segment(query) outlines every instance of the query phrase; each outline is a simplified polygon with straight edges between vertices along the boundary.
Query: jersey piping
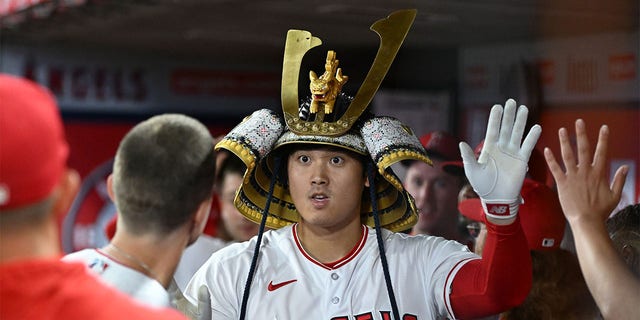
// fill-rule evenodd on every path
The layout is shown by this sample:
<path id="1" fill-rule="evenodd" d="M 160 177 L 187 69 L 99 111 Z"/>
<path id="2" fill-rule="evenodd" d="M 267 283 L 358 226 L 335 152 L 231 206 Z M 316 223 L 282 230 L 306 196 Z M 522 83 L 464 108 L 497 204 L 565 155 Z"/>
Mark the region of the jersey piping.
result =
<path id="1" fill-rule="evenodd" d="M 299 240 L 297 232 L 297 228 L 298 224 L 297 223 L 291 228 L 294 240 L 297 247 L 303 256 L 311 262 L 325 269 L 330 270 L 334 270 L 339 268 L 355 258 L 363 249 L 367 239 L 368 234 L 366 226 L 362 225 L 362 235 L 360 240 L 353 248 L 349 253 L 342 258 L 333 262 L 327 263 L 323 263 L 317 260 L 307 253 Z"/>
<path id="2" fill-rule="evenodd" d="M 458 271 L 467 263 L 472 260 L 479 259 L 477 258 L 468 258 L 458 262 L 450 271 L 446 278 L 443 293 L 443 298 L 445 302 L 445 306 L 447 311 L 452 319 L 456 319 L 452 308 L 450 299 L 451 289 L 453 282 L 453 280 Z"/>

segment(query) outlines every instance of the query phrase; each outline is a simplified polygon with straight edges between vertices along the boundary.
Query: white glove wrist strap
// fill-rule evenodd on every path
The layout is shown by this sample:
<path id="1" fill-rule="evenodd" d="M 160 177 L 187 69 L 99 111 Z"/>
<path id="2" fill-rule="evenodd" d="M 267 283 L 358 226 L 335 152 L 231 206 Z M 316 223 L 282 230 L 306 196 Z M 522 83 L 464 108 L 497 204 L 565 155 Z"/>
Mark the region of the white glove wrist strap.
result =
<path id="1" fill-rule="evenodd" d="M 521 196 L 516 199 L 508 199 L 486 200 L 481 198 L 481 201 L 485 214 L 489 217 L 496 219 L 509 219 L 515 217 L 517 214 L 519 206 L 522 202 Z"/>

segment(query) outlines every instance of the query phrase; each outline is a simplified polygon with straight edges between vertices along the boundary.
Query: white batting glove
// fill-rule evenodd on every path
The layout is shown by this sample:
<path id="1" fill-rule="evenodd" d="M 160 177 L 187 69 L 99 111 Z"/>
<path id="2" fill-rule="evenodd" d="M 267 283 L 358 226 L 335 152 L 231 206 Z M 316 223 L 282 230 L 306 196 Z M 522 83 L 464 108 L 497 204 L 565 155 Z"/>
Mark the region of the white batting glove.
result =
<path id="1" fill-rule="evenodd" d="M 212 318 L 211 301 L 210 294 L 207 287 L 204 285 L 200 286 L 198 293 L 198 301 L 197 305 L 192 304 L 183 294 L 174 281 L 170 286 L 169 290 L 173 300 L 172 303 L 178 310 L 192 320 L 211 320 Z"/>
<path id="2" fill-rule="evenodd" d="M 521 202 L 520 193 L 527 170 L 527 164 L 532 151 L 541 133 L 541 127 L 537 124 L 533 126 L 521 144 L 528 114 L 528 109 L 523 104 L 518 108 L 516 113 L 516 102 L 510 98 L 505 104 L 504 111 L 502 106 L 498 104 L 492 107 L 483 146 L 480 156 L 476 161 L 472 148 L 466 143 L 462 141 L 459 145 L 466 175 L 470 183 L 480 198 L 487 216 L 496 219 L 509 219 L 515 217 Z"/>

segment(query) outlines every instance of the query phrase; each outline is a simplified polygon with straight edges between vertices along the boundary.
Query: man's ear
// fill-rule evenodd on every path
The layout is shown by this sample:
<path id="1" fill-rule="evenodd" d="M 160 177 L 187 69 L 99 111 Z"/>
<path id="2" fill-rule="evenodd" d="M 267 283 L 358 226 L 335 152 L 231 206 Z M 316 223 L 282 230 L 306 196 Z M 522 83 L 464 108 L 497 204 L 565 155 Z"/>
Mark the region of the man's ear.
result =
<path id="1" fill-rule="evenodd" d="M 79 175 L 77 171 L 69 168 L 67 168 L 61 177 L 58 185 L 57 196 L 53 205 L 52 211 L 56 216 L 61 217 L 65 215 L 69 209 L 78 191 L 80 184 L 80 179 Z"/>
<path id="2" fill-rule="evenodd" d="M 198 208 L 196 213 L 194 216 L 194 221 L 197 226 L 201 226 L 198 228 L 200 229 L 199 233 L 202 233 L 207 222 L 208 221 L 211 209 L 212 201 L 212 197 L 209 197 L 209 198 L 202 202 Z"/>
<path id="3" fill-rule="evenodd" d="M 632 245 L 626 244 L 622 247 L 621 252 L 621 254 L 628 266 L 634 266 L 637 262 L 640 257 L 638 257 L 638 253 Z"/>
<path id="4" fill-rule="evenodd" d="M 113 187 L 113 174 L 109 174 L 109 175 L 107 178 L 107 192 L 109 197 L 114 204 L 115 202 L 115 193 Z"/>
<path id="5" fill-rule="evenodd" d="M 366 187 L 370 187 L 370 184 L 368 176 L 365 176 L 364 186 Z"/>
<path id="6" fill-rule="evenodd" d="M 187 245 L 189 245 L 196 241 L 203 232 L 209 218 L 212 202 L 212 197 L 209 197 L 199 205 L 194 215 L 193 215 L 190 233 L 190 238 Z"/>

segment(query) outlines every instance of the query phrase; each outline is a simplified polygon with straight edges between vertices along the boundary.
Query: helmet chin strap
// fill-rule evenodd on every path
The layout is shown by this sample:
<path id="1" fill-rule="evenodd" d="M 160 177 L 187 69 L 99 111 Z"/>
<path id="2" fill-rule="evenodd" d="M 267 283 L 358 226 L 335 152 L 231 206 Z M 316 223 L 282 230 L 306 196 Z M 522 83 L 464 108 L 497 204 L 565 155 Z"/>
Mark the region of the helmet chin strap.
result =
<path id="1" fill-rule="evenodd" d="M 375 165 L 371 162 L 367 160 L 367 174 L 369 182 L 369 186 L 371 203 L 374 219 L 377 241 L 380 254 L 380 259 L 382 264 L 385 281 L 393 313 L 394 319 L 401 320 L 392 285 L 383 241 L 377 202 L 375 183 L 375 176 L 376 170 Z"/>
<path id="2" fill-rule="evenodd" d="M 282 157 L 278 154 L 274 159 L 275 166 L 274 173 L 270 181 L 270 185 L 265 207 L 262 217 L 252 259 L 244 290 L 239 320 L 244 320 L 246 315 L 246 309 L 250 291 L 250 289 L 257 264 L 261 242 L 264 231 L 269 210 L 272 199 L 274 187 L 281 167 Z"/>
<path id="3" fill-rule="evenodd" d="M 393 313 L 394 319 L 400 320 L 399 312 L 392 285 L 382 237 L 382 231 L 380 225 L 375 188 L 375 170 L 374 166 L 371 162 L 367 162 L 367 171 L 370 187 L 370 195 L 375 224 L 376 236 L 387 289 Z M 282 160 L 280 156 L 276 156 L 274 160 L 275 164 L 274 175 L 271 181 L 268 195 L 260 226 L 249 272 L 245 286 L 241 307 L 240 320 L 244 320 L 246 315 L 246 309 L 251 285 L 257 264 L 258 255 L 268 213 L 272 198 L 273 191 L 281 165 Z"/>

